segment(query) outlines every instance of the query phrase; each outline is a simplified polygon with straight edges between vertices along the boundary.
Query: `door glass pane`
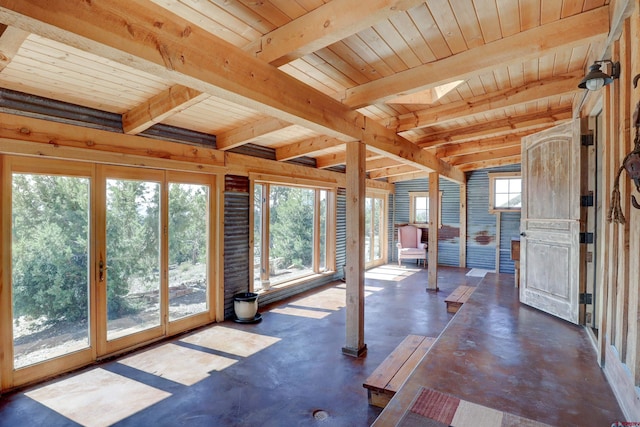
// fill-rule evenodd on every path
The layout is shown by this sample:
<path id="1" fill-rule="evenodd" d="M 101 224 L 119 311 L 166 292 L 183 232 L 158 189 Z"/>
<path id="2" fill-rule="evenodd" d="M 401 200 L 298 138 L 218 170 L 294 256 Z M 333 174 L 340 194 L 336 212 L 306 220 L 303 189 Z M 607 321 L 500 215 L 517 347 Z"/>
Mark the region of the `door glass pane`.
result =
<path id="1" fill-rule="evenodd" d="M 326 262 L 327 254 L 326 244 L 327 226 L 327 205 L 328 201 L 327 196 L 327 190 L 320 190 L 320 207 L 319 205 L 320 218 L 319 225 L 320 229 L 319 238 L 320 239 L 319 244 L 319 269 L 321 272 L 326 270 L 327 266 Z"/>
<path id="2" fill-rule="evenodd" d="M 89 252 L 90 182 L 89 178 L 22 174 L 13 174 L 12 185 L 12 262 L 11 266 L 13 323 L 14 368 L 20 368 L 89 347 L 89 274 L 88 266 Z"/>
<path id="3" fill-rule="evenodd" d="M 107 179 L 107 210 L 106 214 L 107 242 L 106 264 L 108 268 L 107 275 L 107 339 L 110 340 L 156 326 L 160 324 L 160 189 L 159 183 L 132 180 Z"/>
<path id="4" fill-rule="evenodd" d="M 313 273 L 313 248 L 314 210 L 315 190 L 300 188 L 270 185 L 270 193 L 269 268 L 271 283 L 274 284 Z"/>
<path id="5" fill-rule="evenodd" d="M 374 246 L 373 260 L 378 260 L 382 258 L 382 229 L 384 209 L 383 204 L 383 200 L 379 198 L 375 198 L 374 200 L 373 235 L 374 243 L 373 248 Z"/>
<path id="6" fill-rule="evenodd" d="M 365 212 L 364 229 L 365 227 L 364 236 L 365 240 L 364 249 L 364 257 L 365 263 L 372 262 L 372 256 L 373 232 L 372 223 L 374 214 L 373 209 L 373 199 L 367 197 L 365 200 Z"/>
<path id="7" fill-rule="evenodd" d="M 208 208 L 209 200 L 209 187 L 204 185 L 195 185 L 171 183 L 169 187 L 169 320 L 174 320 L 208 310 L 207 295 L 207 269 L 208 260 L 207 245 L 209 233 Z"/>
<path id="8" fill-rule="evenodd" d="M 267 275 L 261 268 L 263 240 L 263 210 L 264 186 L 260 184 L 256 184 L 254 188 L 254 199 L 253 242 L 253 268 L 254 290 L 258 290 L 262 289 L 263 279 L 268 281 L 268 277 L 263 278 L 263 272 L 265 276 Z"/>

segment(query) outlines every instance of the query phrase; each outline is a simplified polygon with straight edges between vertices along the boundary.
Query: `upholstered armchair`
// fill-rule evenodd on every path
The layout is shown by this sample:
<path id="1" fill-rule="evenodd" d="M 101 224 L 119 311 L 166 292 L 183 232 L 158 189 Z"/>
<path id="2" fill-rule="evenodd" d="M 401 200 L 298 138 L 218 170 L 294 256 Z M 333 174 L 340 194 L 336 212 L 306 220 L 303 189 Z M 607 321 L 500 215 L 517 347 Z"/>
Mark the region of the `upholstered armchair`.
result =
<path id="1" fill-rule="evenodd" d="M 427 244 L 421 243 L 422 229 L 411 225 L 398 227 L 398 241 L 397 245 L 398 251 L 398 264 L 401 265 L 401 259 L 411 259 L 424 260 L 424 264 L 426 268 L 427 256 Z"/>

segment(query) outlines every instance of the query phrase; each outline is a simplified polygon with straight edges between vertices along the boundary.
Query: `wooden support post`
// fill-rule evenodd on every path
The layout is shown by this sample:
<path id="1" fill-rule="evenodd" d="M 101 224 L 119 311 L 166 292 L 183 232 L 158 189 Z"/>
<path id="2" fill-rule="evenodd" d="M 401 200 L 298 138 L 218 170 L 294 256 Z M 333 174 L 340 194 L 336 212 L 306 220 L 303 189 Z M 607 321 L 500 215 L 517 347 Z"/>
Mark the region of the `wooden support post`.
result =
<path id="1" fill-rule="evenodd" d="M 466 265 L 466 250 L 467 228 L 467 208 L 466 210 L 467 202 L 467 186 L 465 182 L 460 185 L 460 194 L 459 198 L 460 202 L 460 209 L 459 214 L 460 218 L 459 235 L 459 266 L 465 269 Z"/>
<path id="2" fill-rule="evenodd" d="M 438 291 L 437 281 L 438 255 L 438 235 L 440 219 L 439 214 L 440 209 L 439 206 L 440 201 L 439 194 L 439 175 L 436 171 L 429 174 L 429 224 L 428 247 L 428 283 L 427 290 L 433 290 Z"/>
<path id="3" fill-rule="evenodd" d="M 346 167 L 347 196 L 346 211 L 346 270 L 345 274 L 346 280 L 346 345 L 342 349 L 343 354 L 356 357 L 364 356 L 367 349 L 364 340 L 364 208 L 366 194 L 365 181 L 365 169 L 366 147 L 364 143 L 356 141 L 346 143 L 347 162 Z"/>

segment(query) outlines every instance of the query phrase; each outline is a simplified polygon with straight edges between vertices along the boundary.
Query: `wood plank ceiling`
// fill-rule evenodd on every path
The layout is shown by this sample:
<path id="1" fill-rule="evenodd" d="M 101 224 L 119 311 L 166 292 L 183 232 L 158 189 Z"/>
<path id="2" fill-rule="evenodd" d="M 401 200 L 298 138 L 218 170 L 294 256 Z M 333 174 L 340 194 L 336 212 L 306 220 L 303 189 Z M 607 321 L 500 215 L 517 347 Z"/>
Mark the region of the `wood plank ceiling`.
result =
<path id="1" fill-rule="evenodd" d="M 249 144 L 268 148 L 280 162 L 305 157 L 318 168 L 340 168 L 345 162 L 345 141 L 363 139 L 368 145 L 367 171 L 370 178 L 392 182 L 419 177 L 434 169 L 456 180 L 462 171 L 520 162 L 520 138 L 570 119 L 573 108 L 583 97 L 577 85 L 601 48 L 609 29 L 609 0 L 601 0 L 269 0 L 92 0 L 67 7 L 61 2 L 0 0 L 0 87 L 121 115 L 123 133 L 137 134 L 158 123 L 214 135 L 218 150 L 231 150 Z"/>

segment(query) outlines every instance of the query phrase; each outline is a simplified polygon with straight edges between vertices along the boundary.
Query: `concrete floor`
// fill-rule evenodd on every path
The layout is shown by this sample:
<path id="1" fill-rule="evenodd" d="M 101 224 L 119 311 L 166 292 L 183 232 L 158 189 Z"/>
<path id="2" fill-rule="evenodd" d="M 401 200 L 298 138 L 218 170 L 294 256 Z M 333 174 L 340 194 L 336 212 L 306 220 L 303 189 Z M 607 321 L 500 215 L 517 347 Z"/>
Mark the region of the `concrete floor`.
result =
<path id="1" fill-rule="evenodd" d="M 168 426 L 368 426 L 376 420 L 382 410 L 368 405 L 366 391 L 361 384 L 408 334 L 437 337 L 453 317 L 445 308 L 444 298 L 460 284 L 476 286 L 483 278 L 466 276 L 467 269 L 439 267 L 439 292 L 426 292 L 427 271 L 407 262 L 402 268 L 392 265 L 377 268 L 366 273 L 365 340 L 369 353 L 361 360 L 345 356 L 340 352 L 345 343 L 345 284 L 338 283 L 262 309 L 263 322 L 255 324 L 220 323 L 133 353 L 0 398 L 0 426 L 73 426 L 77 425 Z M 582 351 L 561 355 L 566 365 L 586 364 L 590 372 L 601 372 L 595 363 L 595 354 L 586 358 Z M 582 342 L 588 339 L 583 329 L 572 327 L 562 329 L 561 342 Z M 615 401 L 602 376 L 594 375 L 594 386 L 608 404 Z M 587 415 L 593 410 L 592 403 L 575 396 L 575 410 Z M 546 378 L 537 398 L 544 399 L 544 389 L 553 388 L 554 378 Z M 551 357 L 542 343 L 538 343 L 541 358 Z M 512 283 L 513 275 L 498 275 L 506 282 Z M 500 393 L 496 389 L 489 397 Z"/>

